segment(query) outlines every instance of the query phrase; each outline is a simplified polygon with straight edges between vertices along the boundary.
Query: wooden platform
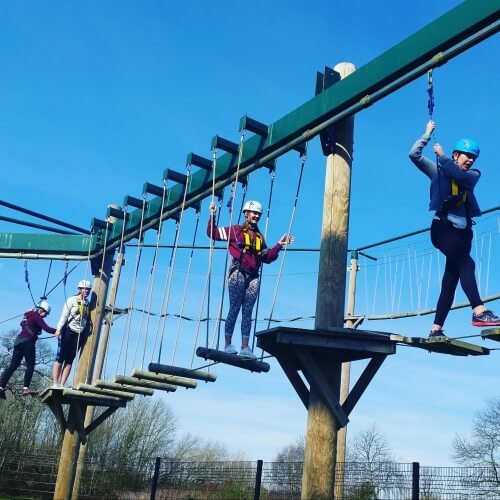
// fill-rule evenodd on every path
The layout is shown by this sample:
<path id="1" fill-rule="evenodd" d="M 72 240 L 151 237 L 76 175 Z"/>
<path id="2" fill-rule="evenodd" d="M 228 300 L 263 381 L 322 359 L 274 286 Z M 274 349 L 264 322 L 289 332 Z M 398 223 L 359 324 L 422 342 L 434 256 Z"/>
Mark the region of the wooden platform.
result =
<path id="1" fill-rule="evenodd" d="M 500 327 L 495 327 L 497 328 L 491 328 L 482 330 L 481 332 L 481 336 L 483 339 L 487 339 L 491 340 L 500 341 Z"/>
<path id="2" fill-rule="evenodd" d="M 413 347 L 424 349 L 430 352 L 435 352 L 443 354 L 447 354 L 457 356 L 470 356 L 487 355 L 491 352 L 489 349 L 457 339 L 449 338 L 445 336 L 432 337 L 428 338 L 410 337 L 394 334 L 391 335 L 391 340 Z"/>
<path id="3" fill-rule="evenodd" d="M 279 327 L 256 333 L 258 347 L 275 356 L 306 408 L 309 408 L 310 387 L 314 386 L 334 417 L 338 428 L 343 427 L 348 423 L 348 416 L 387 356 L 396 353 L 396 343 L 391 340 L 390 333 L 340 328 L 331 328 L 327 330 L 318 330 L 284 327 Z M 337 378 L 339 384 L 340 369 L 342 362 L 361 360 L 370 360 L 344 402 L 340 405 L 339 396 L 331 381 Z M 306 381 L 310 384 L 307 388 Z"/>
<path id="4" fill-rule="evenodd" d="M 230 354 L 219 350 L 202 347 L 198 347 L 196 351 L 196 355 L 206 360 L 210 360 L 216 362 L 226 364 L 258 373 L 263 372 L 267 372 L 271 369 L 268 363 L 255 359 L 245 358 L 235 354 Z"/>
<path id="5" fill-rule="evenodd" d="M 89 433 L 118 409 L 126 406 L 128 398 L 115 397 L 108 394 L 97 394 L 63 387 L 59 388 L 48 387 L 40 395 L 41 401 L 47 404 L 59 423 L 63 432 L 68 428 L 74 428 L 78 432 L 81 442 L 85 445 Z M 86 427 L 85 420 L 86 411 L 88 406 L 101 407 L 107 408 Z M 69 406 L 68 410 L 65 414 L 64 406 Z"/>

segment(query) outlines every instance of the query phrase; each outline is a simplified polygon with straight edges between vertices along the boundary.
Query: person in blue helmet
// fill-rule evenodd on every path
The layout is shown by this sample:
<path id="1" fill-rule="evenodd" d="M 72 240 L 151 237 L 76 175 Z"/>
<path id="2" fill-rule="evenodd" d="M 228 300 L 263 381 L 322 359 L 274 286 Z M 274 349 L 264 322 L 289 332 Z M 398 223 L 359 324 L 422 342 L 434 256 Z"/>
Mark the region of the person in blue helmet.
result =
<path id="1" fill-rule="evenodd" d="M 423 156 L 423 149 L 429 142 L 436 127 L 435 121 L 429 120 L 424 133 L 415 143 L 410 150 L 409 157 L 419 170 L 429 177 L 431 182 L 429 210 L 434 211 L 431 229 L 431 239 L 433 246 L 442 252 L 446 258 L 445 267 L 433 325 L 429 336 L 444 336 L 443 326 L 453 303 L 455 292 L 459 282 L 473 310 L 471 325 L 481 327 L 500 326 L 500 318 L 486 308 L 481 300 L 475 276 L 475 263 L 470 254 L 471 250 L 473 234 L 472 230 L 473 218 L 482 215 L 474 193 L 474 189 L 481 176 L 480 171 L 474 168 L 480 153 L 480 148 L 474 140 L 466 138 L 458 140 L 449 158 L 440 144 L 434 144 L 433 149 L 438 161 L 433 161 Z"/>

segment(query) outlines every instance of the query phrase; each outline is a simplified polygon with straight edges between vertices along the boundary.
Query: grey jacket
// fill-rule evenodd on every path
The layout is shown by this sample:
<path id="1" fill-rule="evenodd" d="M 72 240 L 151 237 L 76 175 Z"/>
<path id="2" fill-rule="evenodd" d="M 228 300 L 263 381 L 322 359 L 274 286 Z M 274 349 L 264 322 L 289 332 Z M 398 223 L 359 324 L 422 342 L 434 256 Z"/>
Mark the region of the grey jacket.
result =
<path id="1" fill-rule="evenodd" d="M 430 140 L 430 137 L 424 135 L 415 142 L 410 151 L 409 158 L 417 167 L 421 171 L 430 178 L 431 182 L 430 189 L 430 197 L 429 210 L 450 213 L 458 216 L 471 218 L 472 217 L 480 216 L 481 212 L 474 194 L 474 188 L 481 175 L 480 171 L 472 168 L 467 171 L 461 170 L 452 159 L 444 155 L 438 158 L 438 164 L 423 156 L 422 152 L 424 148 Z M 458 184 L 460 192 L 466 192 L 466 202 L 457 207 L 455 201 L 451 197 L 452 195 L 451 184 L 452 179 Z"/>

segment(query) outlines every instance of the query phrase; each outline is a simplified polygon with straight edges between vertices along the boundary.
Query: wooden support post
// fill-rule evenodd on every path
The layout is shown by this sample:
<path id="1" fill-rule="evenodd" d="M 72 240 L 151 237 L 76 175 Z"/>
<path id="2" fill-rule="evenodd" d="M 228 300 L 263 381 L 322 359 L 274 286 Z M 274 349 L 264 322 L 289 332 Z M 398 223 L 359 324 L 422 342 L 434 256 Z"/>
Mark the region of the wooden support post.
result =
<path id="1" fill-rule="evenodd" d="M 337 471 L 335 487 L 335 498 L 344 498 L 344 480 L 345 474 L 344 466 L 346 458 L 347 425 L 338 430 L 337 451 L 336 459 L 337 465 Z M 354 250 L 351 254 L 351 259 L 349 271 L 349 283 L 346 315 L 347 319 L 345 322 L 345 328 L 352 328 L 354 324 L 353 317 L 355 313 L 355 299 L 356 285 L 358 266 L 358 252 Z M 351 362 L 345 362 L 342 364 L 341 377 L 340 401 L 342 405 L 349 396 L 350 380 Z"/>
<path id="2" fill-rule="evenodd" d="M 114 251 L 106 254 L 99 273 L 94 280 L 93 295 L 92 300 L 95 305 L 91 312 L 91 318 L 93 329 L 81 353 L 74 381 L 75 385 L 79 383 L 90 383 L 99 341 L 102 320 L 105 309 L 105 305 L 111 271 L 114 258 Z M 66 500 L 78 498 L 79 481 L 75 481 L 78 461 L 82 459 L 79 455 L 81 441 L 76 428 L 69 424 L 64 434 L 54 495 L 55 500 Z"/>
<path id="3" fill-rule="evenodd" d="M 112 312 L 107 318 L 104 308 L 104 323 L 99 325 L 102 329 L 100 341 L 96 347 L 97 355 L 95 363 L 95 367 L 89 378 L 89 382 L 94 383 L 101 378 L 103 366 L 109 340 L 109 336 L 113 320 Z M 109 304 L 114 308 L 116 300 L 121 272 L 124 262 L 124 248 L 120 248 L 116 260 L 114 264 L 113 275 L 109 299 Z M 78 492 L 81 479 L 86 451 L 86 444 L 81 443 L 80 448 L 75 477 L 75 484 L 73 490 L 73 498 L 78 498 Z M 88 406 L 86 411 L 85 420 L 85 427 L 89 426 L 93 420 L 95 406 Z M 109 221 L 113 223 L 116 219 L 113 216 Z M 112 208 L 118 209 L 119 207 L 111 205 Z"/>
<path id="4" fill-rule="evenodd" d="M 354 121 L 352 117 L 335 124 L 335 151 L 327 157 L 322 230 L 317 296 L 315 328 L 325 329 L 331 326 L 342 327 L 344 323 L 346 264 L 352 157 L 353 129 Z M 333 414 L 323 400 L 319 389 L 315 383 L 311 383 L 310 391 L 302 488 L 302 499 L 326 499 L 333 498 L 334 492 L 337 434 L 337 424 Z M 329 371 L 329 382 L 335 395 L 340 396 L 341 362 L 336 362 Z M 355 70 L 354 65 L 347 63 L 342 63 L 335 66 L 335 71 L 339 72 L 342 78 L 347 76 Z"/>

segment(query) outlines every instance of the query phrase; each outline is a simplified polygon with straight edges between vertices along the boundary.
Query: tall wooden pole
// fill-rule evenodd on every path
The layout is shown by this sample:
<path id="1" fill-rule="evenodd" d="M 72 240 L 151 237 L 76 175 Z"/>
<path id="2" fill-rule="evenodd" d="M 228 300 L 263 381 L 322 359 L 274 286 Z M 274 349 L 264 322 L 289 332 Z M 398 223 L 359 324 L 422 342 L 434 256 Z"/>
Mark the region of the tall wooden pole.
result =
<path id="1" fill-rule="evenodd" d="M 317 295 L 315 329 L 324 329 L 331 326 L 344 327 L 344 315 L 346 279 L 346 262 L 348 234 L 353 134 L 354 119 L 350 117 L 335 125 L 336 146 L 334 153 L 327 156 L 322 229 Z M 309 401 L 303 476 L 302 481 L 302 499 L 313 500 L 334 498 L 335 468 L 336 461 L 337 427 L 334 417 L 322 399 L 317 387 L 311 383 Z M 340 394 L 341 364 L 332 367 L 332 360 L 325 357 L 316 361 L 329 369 L 331 386 L 336 395 Z M 343 78 L 355 71 L 354 65 L 347 63 L 340 63 L 333 68 Z"/>
<path id="2" fill-rule="evenodd" d="M 352 328 L 355 323 L 354 317 L 355 309 L 355 297 L 358 267 L 358 251 L 351 251 L 351 262 L 349 270 L 349 277 L 348 300 L 346 312 L 347 318 L 344 325 L 348 328 Z M 338 432 L 337 455 L 337 479 L 335 489 L 335 498 L 343 498 L 344 494 L 344 464 L 346 460 L 346 449 L 347 427 L 343 427 Z M 351 362 L 346 362 L 342 364 L 341 379 L 340 400 L 341 404 L 346 400 L 349 394 L 350 382 L 350 378 Z M 338 464 L 342 464 L 340 468 Z"/>
<path id="3" fill-rule="evenodd" d="M 109 252 L 103 260 L 102 267 L 94 280 L 92 300 L 96 303 L 91 312 L 91 318 L 93 329 L 81 353 L 75 377 L 74 384 L 85 383 L 90 383 L 99 340 L 102 320 L 105 310 L 106 297 L 114 258 L 114 252 Z M 74 424 L 76 416 L 72 413 L 77 409 L 71 405 L 69 410 L 67 427 L 64 434 L 54 495 L 54 500 L 71 500 L 76 473 L 77 461 L 81 442 Z"/>
<path id="4" fill-rule="evenodd" d="M 92 383 L 95 383 L 97 379 L 101 378 L 106 353 L 109 340 L 109 336 L 113 320 L 112 313 L 109 317 L 105 317 L 95 365 L 94 373 L 92 379 Z M 113 309 L 116 301 L 121 271 L 124 262 L 124 249 L 119 249 L 114 267 L 111 288 L 108 302 Z M 73 488 L 72 499 L 76 500 L 79 495 L 80 485 L 87 445 L 81 442 L 78 456 L 74 483 Z M 84 425 L 87 426 L 92 422 L 94 414 L 94 406 L 88 406 L 86 412 Z"/>

